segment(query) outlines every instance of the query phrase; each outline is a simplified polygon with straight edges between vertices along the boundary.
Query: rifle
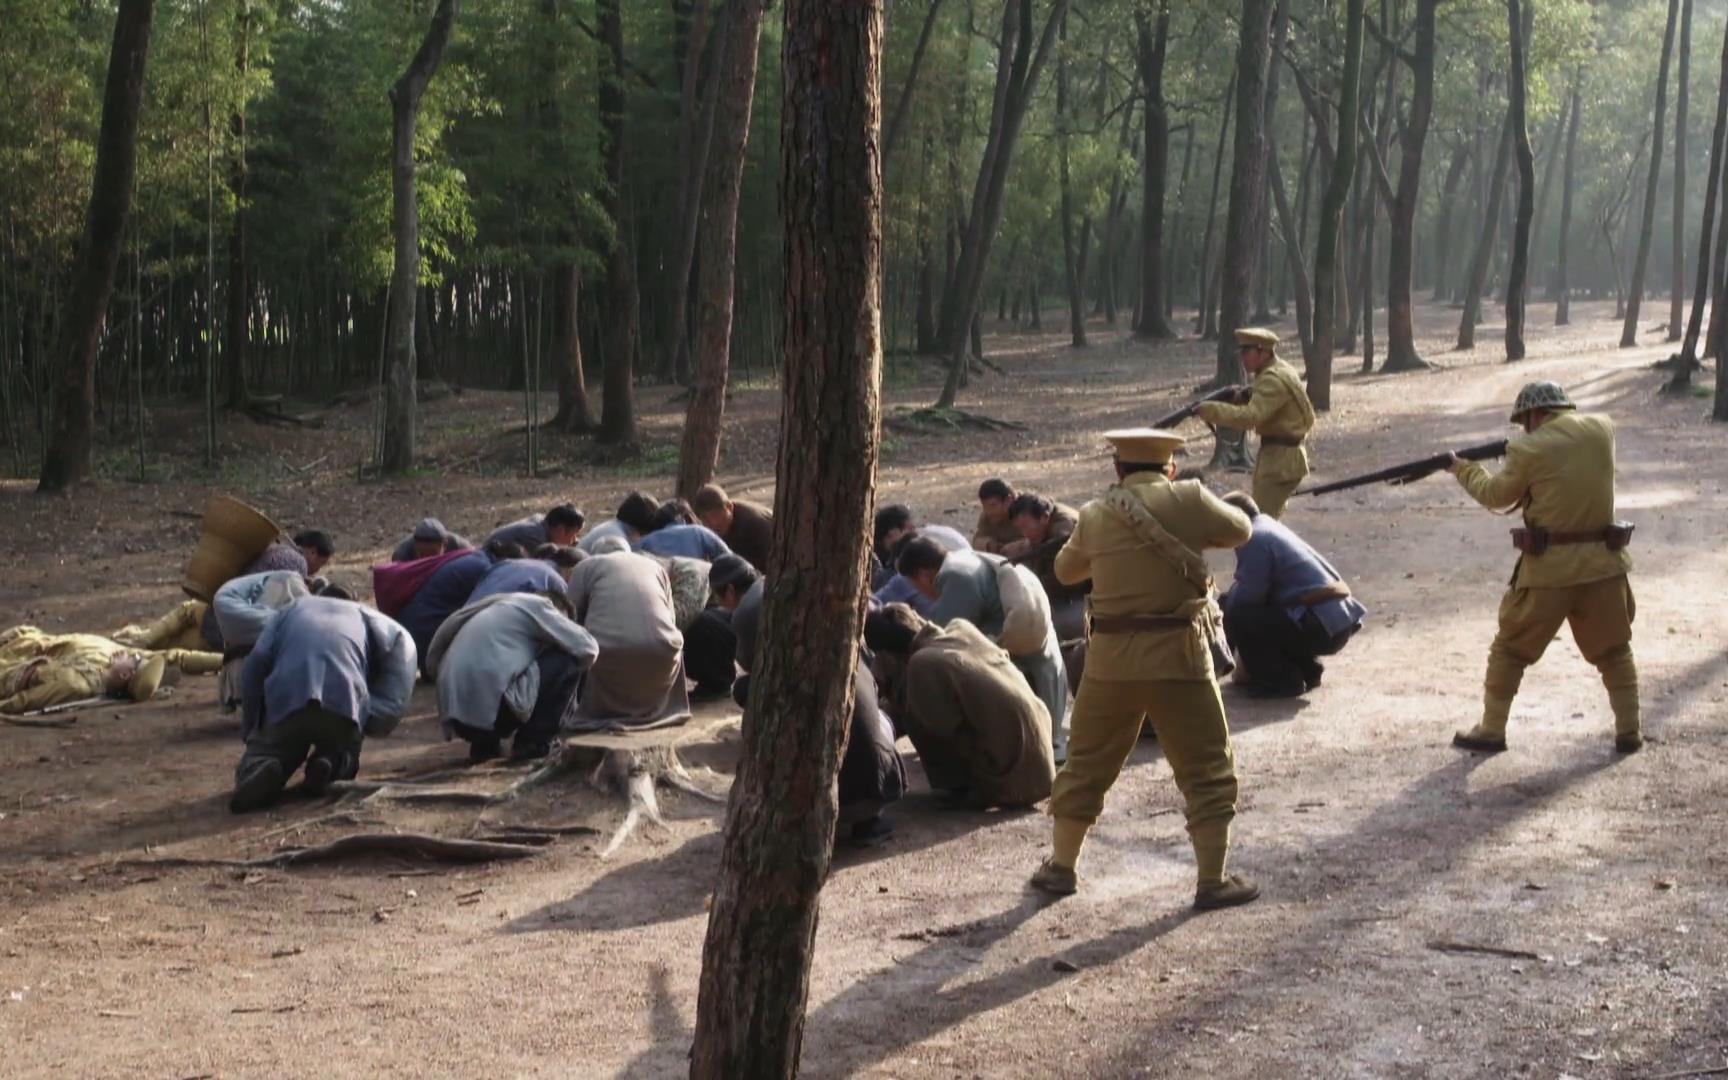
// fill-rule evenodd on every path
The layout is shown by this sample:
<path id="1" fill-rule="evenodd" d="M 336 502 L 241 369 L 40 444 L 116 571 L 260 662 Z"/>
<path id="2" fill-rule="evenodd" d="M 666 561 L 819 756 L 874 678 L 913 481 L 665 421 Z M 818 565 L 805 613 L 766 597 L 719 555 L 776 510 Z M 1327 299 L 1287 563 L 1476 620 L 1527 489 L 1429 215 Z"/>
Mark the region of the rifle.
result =
<path id="1" fill-rule="evenodd" d="M 1400 485 L 1417 481 L 1448 467 L 1452 453 L 1442 453 L 1426 458 L 1370 473 L 1298 491 L 1296 494 L 1319 495 L 1384 482 Z M 1459 459 L 1469 461 L 1481 461 L 1502 458 L 1507 452 L 1507 439 L 1465 448 L 1454 452 Z"/>
<path id="2" fill-rule="evenodd" d="M 1152 427 L 1160 429 L 1173 428 L 1187 419 L 1197 415 L 1200 405 L 1210 402 L 1236 402 L 1239 393 L 1245 401 L 1251 393 L 1251 388 L 1239 386 L 1227 386 L 1181 408 L 1153 422 Z"/>

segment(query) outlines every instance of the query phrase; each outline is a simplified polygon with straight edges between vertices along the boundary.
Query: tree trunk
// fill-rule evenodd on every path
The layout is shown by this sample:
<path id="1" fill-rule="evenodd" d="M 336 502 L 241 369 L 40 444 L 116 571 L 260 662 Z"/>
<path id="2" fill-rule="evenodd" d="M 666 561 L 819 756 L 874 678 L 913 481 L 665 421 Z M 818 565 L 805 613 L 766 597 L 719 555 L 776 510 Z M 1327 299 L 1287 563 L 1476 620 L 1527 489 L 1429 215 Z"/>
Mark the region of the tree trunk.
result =
<path id="1" fill-rule="evenodd" d="M 1662 161 L 1661 135 L 1665 124 L 1668 83 L 1680 0 L 1669 0 L 1664 37 L 1657 81 L 1649 162 L 1639 235 L 1627 293 L 1620 347 L 1628 348 L 1637 345 L 1637 329 L 1655 220 L 1656 204 Z"/>
<path id="2" fill-rule="evenodd" d="M 1344 202 L 1350 198 L 1350 185 L 1356 174 L 1356 99 L 1362 87 L 1362 0 L 1349 0 L 1344 19 L 1344 70 L 1339 83 L 1339 104 L 1337 108 L 1337 146 L 1332 153 L 1332 174 L 1325 182 L 1325 193 L 1320 200 L 1320 224 L 1313 243 L 1313 346 L 1308 357 L 1308 397 L 1317 411 L 1332 408 L 1332 356 L 1337 305 L 1337 251 L 1344 214 Z M 1317 123 L 1314 138 L 1325 138 L 1325 130 Z"/>
<path id="3" fill-rule="evenodd" d="M 558 410 L 552 422 L 554 429 L 570 433 L 585 433 L 591 431 L 594 424 L 586 386 L 579 320 L 580 272 L 574 261 L 562 261 L 554 267 L 552 285 L 552 361 L 558 388 Z"/>
<path id="4" fill-rule="evenodd" d="M 120 0 L 105 83 L 90 200 L 82 240 L 77 251 L 55 345 L 54 396 L 37 491 L 52 494 L 89 478 L 94 424 L 96 365 L 105 317 L 132 204 L 139 115 L 154 12 L 154 0 Z"/>
<path id="5" fill-rule="evenodd" d="M 1470 161 L 1470 148 L 1468 143 L 1461 141 L 1455 151 L 1443 182 L 1438 201 L 1433 246 L 1435 252 L 1433 298 L 1437 303 L 1447 299 L 1447 272 L 1450 265 L 1452 221 L 1458 186 Z"/>
<path id="6" fill-rule="evenodd" d="M 423 285 L 417 290 L 416 303 L 416 357 L 417 379 L 429 381 L 438 377 L 437 359 L 432 337 L 431 286 Z"/>
<path id="7" fill-rule="evenodd" d="M 695 1079 L 791 1077 L 797 1074 L 822 886 L 829 870 L 837 813 L 837 776 L 850 714 L 867 582 L 865 559 L 879 445 L 881 346 L 879 336 L 882 180 L 877 150 L 882 16 L 878 0 L 787 0 L 785 13 L 782 181 L 786 286 L 783 382 L 773 550 L 740 763 L 729 803 L 722 856 L 704 947 L 690 1072 Z"/>
<path id="8" fill-rule="evenodd" d="M 1252 294 L 1266 186 L 1265 110 L 1271 40 L 1272 0 L 1243 0 L 1237 63 L 1235 134 L 1230 196 L 1224 241 L 1215 375 L 1212 381 L 1220 386 L 1241 382 L 1243 373 L 1233 332 L 1246 324 L 1247 306 Z"/>
<path id="9" fill-rule="evenodd" d="M 1159 0 L 1155 29 L 1144 8 L 1136 8 L 1137 39 L 1136 60 L 1144 103 L 1143 130 L 1144 141 L 1141 228 L 1139 321 L 1135 328 L 1136 338 L 1166 340 L 1176 336 L 1166 319 L 1165 291 L 1167 287 L 1163 270 L 1164 220 L 1168 162 L 1168 113 L 1163 87 L 1170 15 L 1168 0 Z"/>
<path id="10" fill-rule="evenodd" d="M 1218 272 L 1213 265 L 1212 255 L 1218 215 L 1218 204 L 1224 155 L 1232 117 L 1231 103 L 1235 94 L 1236 75 L 1234 70 L 1224 95 L 1210 191 L 1206 207 L 1207 216 L 1199 266 L 1198 311 L 1195 329 L 1206 340 L 1216 337 L 1216 326 L 1211 314 L 1216 293 L 1214 282 Z"/>
<path id="11" fill-rule="evenodd" d="M 389 92 L 393 110 L 392 141 L 392 181 L 394 241 L 394 267 L 388 313 L 388 356 L 385 392 L 384 429 L 380 466 L 385 473 L 406 473 L 415 464 L 417 416 L 415 347 L 416 299 L 419 281 L 419 234 L 414 147 L 418 110 L 427 87 L 438 68 L 458 14 L 458 0 L 440 0 L 426 36 L 411 63 Z"/>
<path id="12" fill-rule="evenodd" d="M 1310 293 L 1310 285 L 1304 265 L 1304 255 L 1298 238 L 1294 216 L 1285 187 L 1276 153 L 1275 147 L 1269 155 L 1270 186 L 1274 196 L 1280 230 L 1283 235 L 1287 267 L 1295 297 L 1298 333 L 1306 367 L 1312 346 L 1312 303 Z"/>
<path id="13" fill-rule="evenodd" d="M 907 76 L 884 134 L 882 145 L 883 167 L 886 171 L 913 99 L 926 54 L 944 0 L 930 0 L 915 48 L 909 63 Z"/>
<path id="14" fill-rule="evenodd" d="M 1481 303 L 1500 220 L 1513 139 L 1513 115 L 1509 106 L 1504 122 L 1488 186 L 1481 233 L 1473 258 L 1463 297 L 1463 309 L 1455 348 L 1462 350 L 1474 349 L 1474 333 L 1481 316 Z"/>
<path id="15" fill-rule="evenodd" d="M 236 76 L 240 85 L 238 99 L 230 119 L 230 134 L 234 144 L 229 183 L 234 206 L 228 241 L 228 277 L 226 301 L 226 405 L 234 409 L 244 408 L 250 398 L 245 378 L 249 338 L 249 308 L 251 292 L 247 263 L 246 239 L 248 170 L 247 165 L 246 101 L 250 54 L 250 8 L 247 0 L 239 0 L 236 12 Z"/>
<path id="16" fill-rule="evenodd" d="M 1033 0 L 1006 0 L 1004 11 L 991 124 L 975 187 L 952 287 L 942 300 L 941 332 L 950 354 L 950 369 L 936 406 L 953 407 L 966 365 L 967 330 L 975 318 L 990 250 L 1000 226 L 1008 174 L 1026 115 L 1070 0 L 1055 0 L 1035 46 L 1032 37 Z"/>
<path id="17" fill-rule="evenodd" d="M 1718 92 L 1701 226 L 1693 304 L 1674 372 L 1666 389 L 1681 393 L 1690 387 L 1692 371 L 1698 365 L 1697 349 L 1713 276 L 1720 281 L 1724 259 L 1728 259 L 1728 227 L 1717 231 L 1716 222 L 1723 171 L 1725 144 L 1728 140 L 1728 30 L 1725 29 L 1719 76 Z M 1720 359 L 1718 365 L 1718 384 L 1723 381 Z M 1718 255 L 1712 259 L 1713 246 Z"/>
<path id="18" fill-rule="evenodd" d="M 726 61 L 716 67 L 711 77 L 721 84 L 715 104 L 708 172 L 702 184 L 701 261 L 698 270 L 697 312 L 692 393 L 680 447 L 677 493 L 688 499 L 712 479 L 718 464 L 728 372 L 733 315 L 737 212 L 750 125 L 761 29 L 765 0 L 739 0 L 728 7 L 721 49 Z"/>
<path id="19" fill-rule="evenodd" d="M 1087 346 L 1082 278 L 1085 256 L 1084 250 L 1077 251 L 1074 223 L 1075 210 L 1070 163 L 1070 150 L 1072 121 L 1067 62 L 1067 18 L 1063 17 L 1060 29 L 1056 77 L 1057 91 L 1058 152 L 1060 204 L 1059 213 L 1063 247 L 1065 283 L 1068 303 L 1071 344 L 1077 348 Z"/>
<path id="20" fill-rule="evenodd" d="M 1170 328 L 1173 335 L 1180 336 L 1173 324 L 1175 301 L 1176 261 L 1185 248 L 1188 216 L 1186 208 L 1195 139 L 1196 125 L 1191 122 L 1186 125 L 1184 143 L 1183 162 L 1176 200 L 1175 225 L 1172 237 L 1166 248 L 1164 283 L 1164 311 L 1166 323 Z"/>
<path id="21" fill-rule="evenodd" d="M 1667 340 L 1671 342 L 1680 340 L 1682 336 L 1681 324 L 1685 315 L 1683 285 L 1686 267 L 1685 254 L 1686 176 L 1690 163 L 1687 159 L 1687 131 L 1689 108 L 1690 57 L 1692 33 L 1693 0 L 1682 0 L 1676 97 L 1672 216 L 1670 316 Z"/>
<path id="22" fill-rule="evenodd" d="M 1570 320 L 1570 291 L 1568 275 L 1569 236 L 1572 228 L 1573 206 L 1575 186 L 1575 160 L 1582 108 L 1581 90 L 1583 69 L 1581 65 L 1575 73 L 1572 82 L 1566 138 L 1565 157 L 1562 173 L 1562 200 L 1556 259 L 1556 305 L 1555 326 L 1569 325 Z"/>
<path id="23" fill-rule="evenodd" d="M 605 164 L 605 181 L 599 192 L 600 207 L 614 225 L 613 243 L 607 258 L 606 344 L 600 441 L 614 445 L 629 445 L 636 439 L 633 387 L 633 364 L 638 345 L 637 336 L 639 301 L 634 265 L 624 214 L 628 202 L 625 131 L 625 63 L 620 0 L 598 0 L 596 7 L 597 31 L 602 51 L 597 101 Z"/>
<path id="24" fill-rule="evenodd" d="M 938 347 L 937 331 L 935 319 L 934 272 L 931 255 L 927 246 L 921 256 L 917 282 L 916 309 L 916 352 L 923 355 L 936 351 Z"/>
<path id="25" fill-rule="evenodd" d="M 1428 367 L 1415 348 L 1413 310 L 1416 221 L 1420 200 L 1421 167 L 1433 108 L 1434 86 L 1436 9 L 1441 0 L 1416 0 L 1410 61 L 1412 83 L 1407 113 L 1400 134 L 1401 158 L 1397 187 L 1389 209 L 1389 231 L 1387 305 L 1387 345 L 1383 371 L 1391 372 L 1418 370 Z"/>
<path id="26" fill-rule="evenodd" d="M 679 184 L 676 243 L 669 272 L 672 288 L 669 312 L 671 323 L 661 372 L 681 385 L 688 380 L 690 356 L 689 321 L 690 299 L 705 178 L 713 138 L 717 103 L 731 39 L 727 29 L 733 17 L 731 4 L 719 9 L 712 70 L 698 102 L 698 89 L 702 86 L 701 59 L 706 31 L 708 4 L 702 1 L 696 8 L 694 22 L 683 65 L 679 137 Z"/>
<path id="27" fill-rule="evenodd" d="M 1510 98 L 1508 119 L 1511 124 L 1518 172 L 1519 192 L 1510 263 L 1507 276 L 1505 338 L 1508 361 L 1522 360 L 1525 355 L 1524 329 L 1531 226 L 1534 213 L 1534 161 L 1528 133 L 1526 97 L 1527 41 L 1531 20 L 1525 15 L 1524 0 L 1507 0 L 1510 62 L 1509 89 Z"/>

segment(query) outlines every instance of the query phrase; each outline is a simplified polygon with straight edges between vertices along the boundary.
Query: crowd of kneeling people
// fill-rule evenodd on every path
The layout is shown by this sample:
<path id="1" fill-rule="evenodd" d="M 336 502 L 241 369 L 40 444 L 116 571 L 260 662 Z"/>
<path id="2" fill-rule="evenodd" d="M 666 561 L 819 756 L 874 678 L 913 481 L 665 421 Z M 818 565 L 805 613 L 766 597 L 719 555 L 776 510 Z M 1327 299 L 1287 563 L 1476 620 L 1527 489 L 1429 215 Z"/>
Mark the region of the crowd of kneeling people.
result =
<path id="1" fill-rule="evenodd" d="M 364 605 L 320 575 L 335 550 L 329 535 L 310 529 L 272 547 L 203 603 L 188 600 L 156 622 L 107 635 L 50 635 L 26 626 L 0 633 L 0 711 L 18 712 L 103 694 L 146 699 L 175 671 L 220 673 L 222 706 L 240 712 L 244 746 L 229 806 L 238 813 L 271 805 L 298 771 L 310 795 L 357 774 L 363 740 L 396 727 L 419 676 L 433 683 L 444 734 L 467 741 L 472 757 L 543 758 L 561 734 L 648 729 L 687 721 L 693 698 L 731 696 L 745 711 L 773 535 L 771 510 L 710 485 L 687 502 L 629 493 L 608 520 L 587 532 L 585 515 L 568 503 L 497 529 L 476 544 L 427 517 L 373 570 L 374 606 Z M 1066 751 L 1069 704 L 1086 661 L 1089 581 L 1061 581 L 1055 559 L 1079 520 L 1071 507 L 991 478 L 980 486 L 978 523 L 970 537 L 894 504 L 876 511 L 872 547 L 872 591 L 839 785 L 842 843 L 870 845 L 892 832 L 881 811 L 905 792 L 898 738 L 909 738 L 932 789 L 955 805 L 973 808 L 1026 807 L 1047 798 Z M 1253 521 L 1253 539 L 1236 550 L 1236 581 L 1220 602 L 1241 693 L 1293 697 L 1320 685 L 1324 658 L 1345 646 L 1365 613 L 1328 560 L 1242 493 L 1225 497 Z"/>

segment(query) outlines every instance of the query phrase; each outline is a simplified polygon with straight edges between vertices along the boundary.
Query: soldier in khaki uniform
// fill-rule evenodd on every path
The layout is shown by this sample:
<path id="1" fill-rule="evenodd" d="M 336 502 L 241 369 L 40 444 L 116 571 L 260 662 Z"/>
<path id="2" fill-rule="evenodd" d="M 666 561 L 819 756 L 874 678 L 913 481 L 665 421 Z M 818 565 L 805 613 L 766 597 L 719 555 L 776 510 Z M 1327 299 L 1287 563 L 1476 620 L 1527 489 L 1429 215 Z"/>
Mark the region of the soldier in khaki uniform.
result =
<path id="1" fill-rule="evenodd" d="M 1105 434 L 1116 450 L 1117 485 L 1083 507 L 1071 538 L 1056 556 L 1054 574 L 1066 584 L 1091 580 L 1089 657 L 1073 709 L 1068 761 L 1057 777 L 1049 806 L 1053 821 L 1053 852 L 1032 877 L 1033 886 L 1062 896 L 1077 891 L 1077 863 L 1085 837 L 1140 735 L 1143 718 L 1149 718 L 1187 805 L 1187 821 L 1199 873 L 1194 907 L 1208 909 L 1247 903 L 1259 895 L 1255 884 L 1224 873 L 1238 789 L 1226 718 L 1216 682 L 1210 646 L 1223 638 L 1211 580 L 1200 552 L 1206 548 L 1235 548 L 1253 534 L 1248 517 L 1211 495 L 1198 481 L 1175 482 L 1171 460 L 1184 438 L 1158 429 L 1136 429 Z"/>
<path id="2" fill-rule="evenodd" d="M 1264 513 L 1279 519 L 1290 495 L 1310 470 L 1304 443 L 1317 418 L 1298 371 L 1276 356 L 1277 335 L 1259 327 L 1235 331 L 1244 367 L 1253 377 L 1251 398 L 1244 404 L 1209 402 L 1200 404 L 1197 415 L 1209 424 L 1254 431 L 1260 436 L 1261 445 L 1253 478 L 1252 497 Z"/>
<path id="3" fill-rule="evenodd" d="M 1492 476 L 1480 464 L 1453 459 L 1451 470 L 1467 493 L 1489 510 L 1523 509 L 1525 528 L 1514 532 L 1514 545 L 1522 551 L 1499 609 L 1499 629 L 1488 656 L 1482 722 L 1453 739 L 1458 747 L 1490 753 L 1506 750 L 1505 735 L 1510 709 L 1527 667 L 1539 660 L 1563 623 L 1569 623 L 1580 653 L 1601 672 L 1615 720 L 1615 748 L 1623 754 L 1642 749 L 1637 671 L 1630 645 L 1635 604 L 1628 580 L 1630 527 L 1615 523 L 1615 444 L 1613 424 L 1607 416 L 1580 414 L 1559 385 L 1540 381 L 1526 386 L 1519 394 L 1510 420 L 1527 433 L 1509 443 L 1504 469 Z"/>

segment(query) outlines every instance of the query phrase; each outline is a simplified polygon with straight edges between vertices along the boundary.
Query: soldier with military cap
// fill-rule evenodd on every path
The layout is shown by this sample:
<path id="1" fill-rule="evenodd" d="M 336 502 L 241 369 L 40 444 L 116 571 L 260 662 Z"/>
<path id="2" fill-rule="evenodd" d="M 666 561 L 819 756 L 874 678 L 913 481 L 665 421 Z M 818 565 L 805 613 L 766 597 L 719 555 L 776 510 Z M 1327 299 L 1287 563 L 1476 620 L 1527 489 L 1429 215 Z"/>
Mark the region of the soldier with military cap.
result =
<path id="1" fill-rule="evenodd" d="M 1310 470 L 1304 442 L 1315 423 L 1316 414 L 1297 370 L 1277 356 L 1278 335 L 1263 328 L 1246 328 L 1235 331 L 1243 366 L 1253 378 L 1250 397 L 1245 403 L 1205 402 L 1198 407 L 1198 416 L 1209 424 L 1254 431 L 1260 436 L 1261 446 L 1254 473 L 1252 497 L 1264 513 L 1279 519 L 1290 495 Z"/>
<path id="2" fill-rule="evenodd" d="M 1167 431 L 1145 428 L 1105 433 L 1114 448 L 1118 483 L 1079 510 L 1078 524 L 1053 563 L 1056 577 L 1070 586 L 1091 580 L 1089 657 L 1072 712 L 1068 761 L 1056 778 L 1048 809 L 1053 818 L 1053 851 L 1032 877 L 1034 887 L 1062 896 L 1077 891 L 1077 864 L 1084 840 L 1139 736 L 1144 718 L 1149 718 L 1186 804 L 1187 823 L 1197 862 L 1196 909 L 1210 909 L 1246 903 L 1259 896 L 1256 885 L 1224 872 L 1238 790 L 1229 735 L 1212 659 L 1223 633 L 1203 548 L 1237 548 L 1253 533 L 1247 516 L 1215 497 L 1198 481 L 1176 481 L 1172 457 L 1185 440 Z"/>
<path id="3" fill-rule="evenodd" d="M 1506 750 L 1505 733 L 1512 703 L 1527 667 L 1539 660 L 1563 623 L 1569 623 L 1580 653 L 1600 671 L 1615 720 L 1615 748 L 1625 754 L 1642 748 L 1637 671 L 1630 644 L 1635 605 L 1627 577 L 1632 561 L 1626 549 L 1633 527 L 1615 520 L 1615 436 L 1609 417 L 1582 413 L 1555 382 L 1535 382 L 1520 390 L 1510 420 L 1526 432 L 1508 444 L 1504 469 L 1491 476 L 1481 464 L 1454 459 L 1450 467 L 1462 487 L 1483 506 L 1496 512 L 1522 508 L 1525 528 L 1513 530 L 1513 544 L 1520 554 L 1499 610 L 1499 629 L 1488 656 L 1482 722 L 1453 738 L 1460 748 L 1492 753 Z"/>

